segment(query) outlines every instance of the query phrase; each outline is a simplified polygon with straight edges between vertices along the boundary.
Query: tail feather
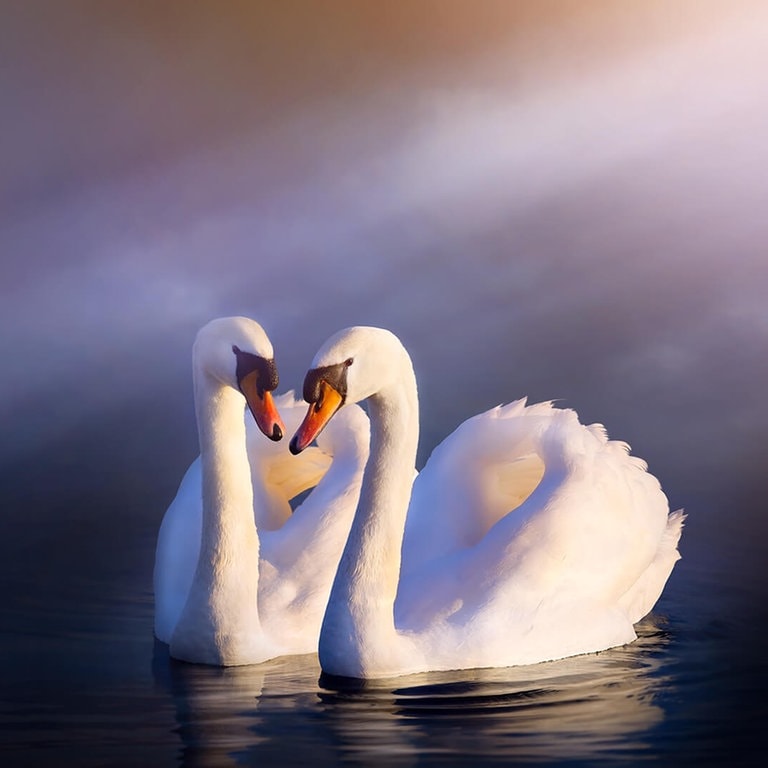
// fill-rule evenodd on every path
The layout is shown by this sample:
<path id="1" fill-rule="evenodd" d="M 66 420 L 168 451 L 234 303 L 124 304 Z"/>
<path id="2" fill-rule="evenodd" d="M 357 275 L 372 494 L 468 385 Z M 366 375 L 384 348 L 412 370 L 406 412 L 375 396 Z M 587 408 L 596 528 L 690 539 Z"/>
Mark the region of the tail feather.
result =
<path id="1" fill-rule="evenodd" d="M 667 525 L 659 544 L 657 555 L 640 577 L 626 593 L 620 599 L 619 604 L 633 624 L 650 612 L 659 598 L 675 564 L 681 556 L 677 548 L 686 516 L 683 510 L 677 510 L 669 515 Z"/>

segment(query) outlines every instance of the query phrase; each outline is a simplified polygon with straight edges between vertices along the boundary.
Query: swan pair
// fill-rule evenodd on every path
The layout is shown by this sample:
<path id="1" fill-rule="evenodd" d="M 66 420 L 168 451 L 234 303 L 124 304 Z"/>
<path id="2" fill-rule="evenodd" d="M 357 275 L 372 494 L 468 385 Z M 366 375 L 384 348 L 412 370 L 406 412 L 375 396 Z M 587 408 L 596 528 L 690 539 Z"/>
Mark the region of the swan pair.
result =
<path id="1" fill-rule="evenodd" d="M 155 622 L 159 639 L 169 639 L 173 656 L 217 664 L 253 663 L 279 654 L 317 651 L 325 674 L 370 679 L 423 671 L 526 664 L 605 649 L 635 640 L 634 624 L 653 608 L 675 563 L 684 514 L 670 511 L 658 482 L 623 443 L 608 440 L 603 427 L 581 425 L 574 411 L 518 401 L 468 419 L 436 449 L 414 482 L 418 427 L 417 385 L 410 357 L 395 335 L 380 328 L 354 327 L 334 335 L 320 348 L 304 381 L 303 396 L 310 405 L 289 446 L 294 459 L 265 451 L 248 459 L 243 395 L 261 431 L 274 439 L 285 431 L 268 392 L 278 383 L 270 371 L 272 348 L 262 330 L 250 320 L 217 320 L 202 330 L 195 344 L 195 400 L 201 440 L 201 468 L 189 471 L 161 529 L 155 575 L 174 571 L 164 553 L 180 541 L 166 526 L 178 500 L 203 521 L 187 540 L 185 580 L 189 583 L 190 559 L 196 563 L 186 598 L 179 588 L 174 603 L 177 621 Z M 262 525 L 283 525 L 263 532 L 252 489 L 270 487 L 283 509 Z M 328 462 L 331 467 L 295 515 L 288 518 L 286 496 L 320 479 Z M 233 346 L 266 362 L 242 364 Z M 370 460 L 367 421 L 355 403 L 366 399 L 370 423 Z M 280 410 L 292 419 L 297 405 L 290 395 Z M 282 479 L 276 491 L 267 480 L 271 471 Z M 238 378 L 238 371 L 256 371 L 250 383 Z M 345 457 L 334 454 L 343 438 L 347 441 Z M 324 486 L 323 501 L 307 508 Z"/>

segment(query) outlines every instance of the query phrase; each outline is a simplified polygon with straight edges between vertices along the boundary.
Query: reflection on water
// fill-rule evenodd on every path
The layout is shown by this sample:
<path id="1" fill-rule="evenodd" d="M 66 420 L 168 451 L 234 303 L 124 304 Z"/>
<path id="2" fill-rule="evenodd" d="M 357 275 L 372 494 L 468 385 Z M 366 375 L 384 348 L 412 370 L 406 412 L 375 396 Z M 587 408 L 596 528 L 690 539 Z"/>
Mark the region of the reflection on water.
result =
<path id="1" fill-rule="evenodd" d="M 485 758 L 511 761 L 641 759 L 650 747 L 644 737 L 664 716 L 654 697 L 668 682 L 661 669 L 667 637 L 654 616 L 641 623 L 637 643 L 602 653 L 527 667 L 422 674 L 369 684 L 351 684 L 320 677 L 316 656 L 284 658 L 253 667 L 216 669 L 170 661 L 164 646 L 157 645 L 153 666 L 156 682 L 169 690 L 175 702 L 181 761 L 185 766 L 262 765 L 290 757 L 291 762 L 421 765 Z"/>
<path id="2" fill-rule="evenodd" d="M 598 654 L 521 668 L 477 670 L 473 672 L 417 676 L 396 681 L 390 688 L 320 694 L 345 750 L 363 757 L 376 743 L 376 751 L 425 751 L 437 757 L 442 753 L 488 754 L 525 759 L 593 758 L 599 755 L 640 752 L 645 748 L 640 735 L 662 719 L 662 712 L 653 702 L 653 694 L 666 681 L 655 674 L 666 639 L 650 618 L 643 626 L 640 640 L 631 646 Z M 359 738 L 363 723 L 370 738 Z"/>
<path id="3" fill-rule="evenodd" d="M 549 763 L 590 766 L 654 760 L 662 765 L 736 766 L 760 764 L 750 758 L 762 750 L 768 665 L 764 651 L 765 610 L 754 589 L 736 589 L 727 570 L 687 565 L 675 574 L 657 612 L 638 625 L 639 640 L 628 646 L 582 657 L 524 667 L 421 674 L 361 686 L 322 677 L 316 656 L 288 657 L 251 667 L 222 669 L 178 663 L 168 658 L 167 646 L 152 641 L 152 595 L 137 575 L 151 572 L 151 542 L 142 539 L 126 552 L 137 559 L 135 575 L 116 566 L 99 580 L 79 579 L 70 568 L 66 578 L 50 579 L 37 590 L 57 595 L 56 614 L 37 612 L 34 585 L 42 571 L 26 569 L 13 583 L 27 598 L 7 604 L 2 619 L 15 630 L 4 638 L 3 690 L 0 696 L 0 750 L 3 768 L 15 766 L 182 766 L 363 765 L 427 766 Z M 122 586 L 116 593 L 100 594 L 111 577 Z"/>
<path id="4" fill-rule="evenodd" d="M 256 745 L 265 740 L 252 728 L 257 721 L 255 712 L 257 702 L 262 690 L 265 672 L 261 666 L 219 669 L 186 664 L 170 659 L 164 647 L 157 643 L 153 667 L 157 681 L 169 686 L 176 708 L 178 731 L 182 744 L 180 755 L 183 765 L 210 766 L 235 764 L 231 757 L 248 744 Z"/>
<path id="5" fill-rule="evenodd" d="M 169 658 L 166 645 L 156 642 L 153 663 L 153 671 L 156 683 L 170 692 L 176 707 L 181 763 L 186 766 L 220 766 L 241 764 L 243 756 L 264 746 L 268 749 L 270 740 L 277 738 L 279 743 L 273 748 L 285 750 L 284 740 L 289 737 L 291 753 L 296 748 L 294 728 L 289 722 L 280 724 L 286 713 L 296 713 L 314 704 L 317 676 L 316 657 L 286 657 L 255 666 L 219 668 L 184 663 Z"/>

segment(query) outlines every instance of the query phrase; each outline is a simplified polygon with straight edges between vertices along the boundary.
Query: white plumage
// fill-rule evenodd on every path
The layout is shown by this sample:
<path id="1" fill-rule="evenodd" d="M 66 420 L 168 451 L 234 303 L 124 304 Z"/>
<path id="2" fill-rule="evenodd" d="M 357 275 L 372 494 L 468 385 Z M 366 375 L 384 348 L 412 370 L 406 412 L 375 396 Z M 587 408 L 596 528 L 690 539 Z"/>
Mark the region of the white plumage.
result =
<path id="1" fill-rule="evenodd" d="M 268 441 L 257 429 L 236 382 L 232 345 L 269 360 L 273 347 L 258 324 L 245 318 L 223 318 L 206 325 L 197 336 L 193 364 L 196 408 L 202 453 L 185 473 L 176 496 L 165 515 L 158 535 L 154 576 L 156 637 L 170 645 L 171 655 L 189 661 L 222 665 L 252 664 L 283 654 L 315 653 L 320 624 L 335 570 L 352 519 L 368 450 L 368 419 L 357 407 L 305 457 L 291 457 L 284 443 Z M 296 427 L 304 409 L 290 391 L 274 400 L 288 430 Z M 314 486 L 312 491 L 292 515 L 290 499 Z"/>
<path id="2" fill-rule="evenodd" d="M 413 472 L 418 434 L 418 409 L 415 378 L 408 354 L 394 335 L 381 329 L 358 327 L 345 330 L 328 340 L 315 357 L 312 369 L 333 370 L 344 362 L 347 403 L 367 399 L 371 424 L 371 457 L 365 473 L 360 500 L 330 597 L 319 641 L 320 662 L 326 673 L 359 678 L 385 677 L 421 671 L 527 664 L 610 648 L 636 639 L 633 624 L 652 610 L 679 555 L 677 550 L 684 514 L 669 514 L 667 499 L 642 461 L 629 455 L 627 444 L 609 440 L 601 425 L 583 426 L 574 411 L 544 403 L 528 406 L 523 399 L 468 419 L 436 449 L 415 481 Z M 291 445 L 299 449 L 312 438 L 304 422 Z"/>

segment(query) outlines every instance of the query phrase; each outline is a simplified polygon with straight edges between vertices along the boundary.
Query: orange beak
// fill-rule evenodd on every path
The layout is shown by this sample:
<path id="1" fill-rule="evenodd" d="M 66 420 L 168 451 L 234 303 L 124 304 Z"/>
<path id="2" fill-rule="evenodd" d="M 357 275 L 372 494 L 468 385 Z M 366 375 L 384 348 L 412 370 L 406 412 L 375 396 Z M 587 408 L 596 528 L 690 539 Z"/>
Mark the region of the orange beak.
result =
<path id="1" fill-rule="evenodd" d="M 304 419 L 292 439 L 290 445 L 290 451 L 295 455 L 301 452 L 317 437 L 344 402 L 344 398 L 335 388 L 325 381 L 320 381 L 320 396 L 316 402 L 310 404 Z"/>
<path id="2" fill-rule="evenodd" d="M 254 370 L 240 380 L 240 389 L 246 400 L 257 425 L 264 435 L 275 441 L 280 440 L 285 433 L 286 428 L 275 405 L 270 391 L 258 388 L 258 371 Z"/>

